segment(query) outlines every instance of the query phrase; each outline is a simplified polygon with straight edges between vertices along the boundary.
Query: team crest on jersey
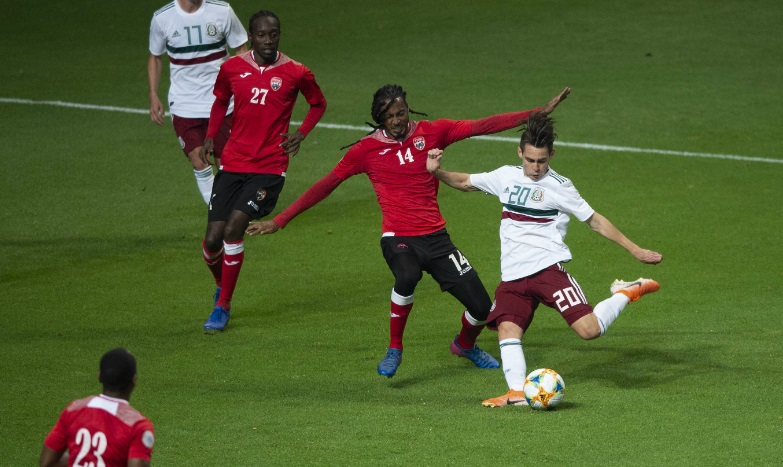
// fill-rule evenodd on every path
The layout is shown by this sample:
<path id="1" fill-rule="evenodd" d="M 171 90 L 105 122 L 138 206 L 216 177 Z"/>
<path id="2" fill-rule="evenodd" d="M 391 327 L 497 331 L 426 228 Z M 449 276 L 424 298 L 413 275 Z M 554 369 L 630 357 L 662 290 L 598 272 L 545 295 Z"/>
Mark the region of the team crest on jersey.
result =
<path id="1" fill-rule="evenodd" d="M 216 24 L 214 23 L 207 23 L 206 28 L 206 35 L 210 37 L 216 37 L 218 33 L 218 29 Z"/>
<path id="2" fill-rule="evenodd" d="M 262 188 L 257 191 L 256 198 L 259 202 L 265 199 L 267 193 L 265 189 Z"/>
<path id="3" fill-rule="evenodd" d="M 413 141 L 414 147 L 419 150 L 422 150 L 425 146 L 425 139 L 422 137 L 415 137 Z"/>
<path id="4" fill-rule="evenodd" d="M 145 430 L 142 435 L 142 442 L 147 449 L 152 449 L 154 445 L 154 434 L 149 430 Z"/>
<path id="5" fill-rule="evenodd" d="M 280 89 L 282 85 L 282 79 L 278 77 L 273 77 L 270 82 L 270 85 L 273 90 L 276 91 Z"/>
<path id="6" fill-rule="evenodd" d="M 543 189 L 539 188 L 535 188 L 532 192 L 530 197 L 531 201 L 536 202 L 542 202 L 544 197 L 544 193 Z"/>

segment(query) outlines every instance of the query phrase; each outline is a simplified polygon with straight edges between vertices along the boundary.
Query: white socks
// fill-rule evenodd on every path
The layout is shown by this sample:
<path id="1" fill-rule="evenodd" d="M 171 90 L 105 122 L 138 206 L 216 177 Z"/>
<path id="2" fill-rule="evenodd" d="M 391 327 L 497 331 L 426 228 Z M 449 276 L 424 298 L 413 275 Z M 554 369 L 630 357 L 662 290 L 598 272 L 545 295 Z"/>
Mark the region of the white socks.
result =
<path id="1" fill-rule="evenodd" d="M 604 335 L 609 326 L 615 321 L 623 309 L 630 301 L 628 297 L 621 293 L 617 293 L 595 305 L 593 312 L 597 319 L 601 330 L 601 335 Z"/>
<path id="2" fill-rule="evenodd" d="M 522 347 L 521 340 L 514 338 L 502 339 L 499 343 L 502 366 L 509 389 L 519 391 L 523 390 L 526 374 L 526 364 Z"/>
<path id="3" fill-rule="evenodd" d="M 194 173 L 196 180 L 198 188 L 205 202 L 205 203 L 209 204 L 210 199 L 211 195 L 213 182 L 214 178 L 212 168 L 213 167 L 209 166 L 204 169 L 199 171 L 194 169 Z"/>

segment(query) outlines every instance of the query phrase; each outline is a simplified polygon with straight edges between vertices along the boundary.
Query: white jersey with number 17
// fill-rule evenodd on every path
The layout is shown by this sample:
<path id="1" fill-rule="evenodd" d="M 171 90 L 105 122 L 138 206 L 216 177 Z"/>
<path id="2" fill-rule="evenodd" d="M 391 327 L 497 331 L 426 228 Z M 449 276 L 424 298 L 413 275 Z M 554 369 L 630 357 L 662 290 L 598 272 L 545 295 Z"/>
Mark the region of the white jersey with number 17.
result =
<path id="1" fill-rule="evenodd" d="M 564 242 L 570 213 L 581 221 L 587 221 L 595 212 L 580 195 L 570 180 L 558 174 L 550 168 L 547 174 L 539 181 L 534 181 L 524 175 L 523 166 L 505 166 L 490 172 L 470 175 L 470 183 L 477 188 L 498 197 L 503 206 L 500 229 L 502 281 L 510 281 L 530 276 L 554 264 L 572 260 L 571 252 Z"/>
<path id="2" fill-rule="evenodd" d="M 149 49 L 153 55 L 158 56 L 168 53 L 170 64 L 170 85 L 168 99 L 171 114 L 186 118 L 209 118 L 211 107 L 214 101 L 213 88 L 221 64 L 229 58 L 227 47 L 235 49 L 246 43 L 247 33 L 228 3 L 215 0 L 205 0 L 197 11 L 189 14 L 180 8 L 179 3 L 175 0 L 154 13 L 150 26 Z M 229 112 L 234 108 L 232 103 Z"/>

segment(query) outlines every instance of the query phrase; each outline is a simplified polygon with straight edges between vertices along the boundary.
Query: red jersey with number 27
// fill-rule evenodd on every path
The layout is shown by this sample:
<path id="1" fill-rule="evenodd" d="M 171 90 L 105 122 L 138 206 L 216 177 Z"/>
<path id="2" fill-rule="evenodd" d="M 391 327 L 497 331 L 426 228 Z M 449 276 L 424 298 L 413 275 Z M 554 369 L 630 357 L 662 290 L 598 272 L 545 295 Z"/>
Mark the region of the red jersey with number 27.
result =
<path id="1" fill-rule="evenodd" d="M 153 424 L 124 400 L 100 395 L 73 401 L 62 413 L 56 424 L 44 441 L 46 446 L 57 452 L 69 451 L 69 466 L 82 465 L 103 465 L 107 467 L 126 466 L 129 459 L 150 460 L 152 450 L 154 443 L 154 431 Z"/>
<path id="2" fill-rule="evenodd" d="M 215 83 L 214 92 L 217 99 L 228 101 L 233 94 L 234 100 L 234 110 L 230 137 L 221 155 L 221 170 L 231 172 L 285 175 L 290 158 L 279 145 L 285 140 L 280 134 L 288 132 L 292 112 L 300 91 L 311 106 L 320 104 L 323 108 L 317 115 L 309 113 L 299 130 L 306 136 L 324 113 L 326 102 L 312 72 L 306 66 L 279 52 L 276 62 L 260 68 L 253 59 L 252 50 L 231 58 L 222 65 Z"/>

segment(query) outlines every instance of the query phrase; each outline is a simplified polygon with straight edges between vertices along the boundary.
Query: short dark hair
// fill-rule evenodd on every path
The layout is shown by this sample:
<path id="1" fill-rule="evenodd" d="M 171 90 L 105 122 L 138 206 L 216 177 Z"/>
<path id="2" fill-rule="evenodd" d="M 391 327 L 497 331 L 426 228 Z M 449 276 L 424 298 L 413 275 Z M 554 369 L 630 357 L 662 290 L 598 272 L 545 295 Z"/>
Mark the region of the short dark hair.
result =
<path id="1" fill-rule="evenodd" d="M 523 128 L 523 133 L 520 142 L 520 148 L 524 149 L 525 144 L 529 144 L 537 148 L 547 147 L 550 153 L 552 152 L 555 139 L 558 137 L 554 130 L 554 120 L 549 117 L 545 114 L 540 112 L 536 112 L 529 117 L 527 122 Z"/>
<path id="2" fill-rule="evenodd" d="M 134 377 L 136 374 L 136 359 L 129 351 L 124 348 L 116 348 L 104 354 L 100 361 L 99 372 L 99 381 L 103 384 L 104 391 L 121 392 L 126 392 L 132 390 L 134 386 Z"/>
<path id="3" fill-rule="evenodd" d="M 384 120 L 384 114 L 391 106 L 396 99 L 401 98 L 407 105 L 406 97 L 406 93 L 401 86 L 394 84 L 387 84 L 376 91 L 373 97 L 373 101 L 371 109 L 371 115 L 373 119 L 377 124 L 381 125 Z"/>
<path id="4" fill-rule="evenodd" d="M 279 18 L 274 12 L 267 10 L 260 10 L 252 15 L 248 23 L 248 32 L 252 32 L 253 27 L 253 23 L 259 18 L 264 17 L 269 17 L 273 18 L 277 21 L 278 25 L 278 29 L 282 30 L 281 29 L 281 23 Z"/>

